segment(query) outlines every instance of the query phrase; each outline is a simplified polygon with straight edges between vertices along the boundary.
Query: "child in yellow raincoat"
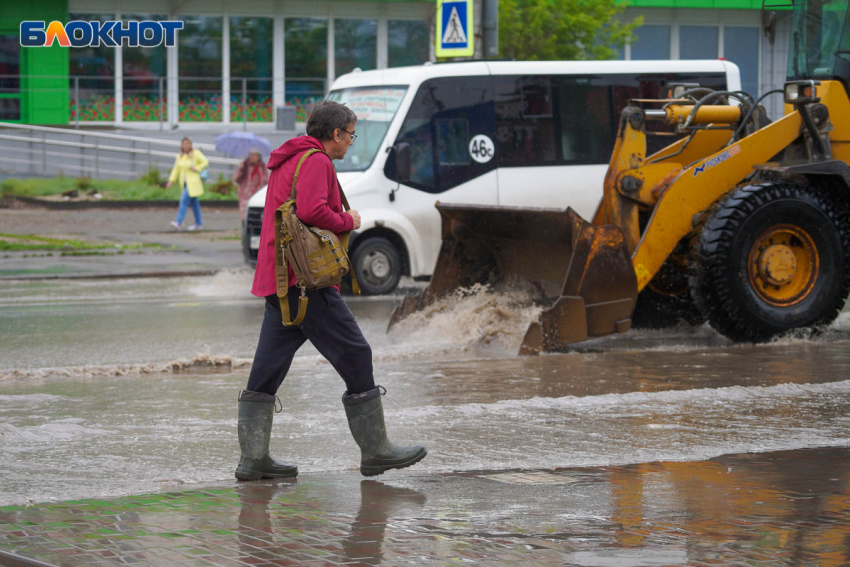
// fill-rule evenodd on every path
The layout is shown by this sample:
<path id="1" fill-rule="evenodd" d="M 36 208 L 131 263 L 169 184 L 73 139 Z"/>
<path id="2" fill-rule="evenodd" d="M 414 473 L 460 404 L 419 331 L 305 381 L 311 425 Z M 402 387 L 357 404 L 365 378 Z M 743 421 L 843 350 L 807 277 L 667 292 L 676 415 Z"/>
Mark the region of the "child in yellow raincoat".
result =
<path id="1" fill-rule="evenodd" d="M 191 139 L 187 137 L 182 139 L 181 150 L 175 160 L 174 166 L 170 174 L 166 188 L 170 188 L 174 181 L 179 179 L 179 183 L 183 190 L 180 200 L 176 220 L 170 223 L 174 228 L 180 229 L 190 204 L 193 209 L 195 223 L 189 227 L 189 231 L 202 230 L 202 219 L 199 200 L 204 191 L 200 173 L 210 164 L 200 150 L 193 148 Z"/>

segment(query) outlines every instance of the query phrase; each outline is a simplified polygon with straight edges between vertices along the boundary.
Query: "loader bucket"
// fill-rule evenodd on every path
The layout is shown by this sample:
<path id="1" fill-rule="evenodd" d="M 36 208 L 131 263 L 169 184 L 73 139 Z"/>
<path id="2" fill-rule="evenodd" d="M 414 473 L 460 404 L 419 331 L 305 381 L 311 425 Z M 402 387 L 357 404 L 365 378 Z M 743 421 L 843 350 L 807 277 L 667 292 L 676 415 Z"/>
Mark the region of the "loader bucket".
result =
<path id="1" fill-rule="evenodd" d="M 592 337 L 624 332 L 630 328 L 637 292 L 635 273 L 622 231 L 613 225 L 592 226 L 572 210 L 443 204 L 437 203 L 442 220 L 442 246 L 429 286 L 418 295 L 407 297 L 395 310 L 390 319 L 389 327 L 459 288 L 481 283 L 497 288 L 520 284 L 535 288 L 544 308 L 538 320 L 530 324 L 520 349 L 520 354 L 534 354 L 543 351 L 555 351 Z"/>

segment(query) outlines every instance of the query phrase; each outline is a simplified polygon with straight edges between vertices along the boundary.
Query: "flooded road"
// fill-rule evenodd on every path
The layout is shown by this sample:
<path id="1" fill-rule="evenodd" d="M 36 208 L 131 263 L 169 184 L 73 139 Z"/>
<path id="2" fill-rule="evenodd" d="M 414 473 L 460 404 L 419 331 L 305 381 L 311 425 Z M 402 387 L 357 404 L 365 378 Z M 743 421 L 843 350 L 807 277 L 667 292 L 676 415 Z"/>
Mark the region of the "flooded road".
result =
<path id="1" fill-rule="evenodd" d="M 507 298 L 481 295 L 461 300 L 429 319 L 411 321 L 386 335 L 386 321 L 399 298 L 360 298 L 348 300 L 374 350 L 376 382 L 389 389 L 384 405 L 392 438 L 426 444 L 430 452 L 414 473 L 629 465 L 662 461 L 694 461 L 735 453 L 850 446 L 850 311 L 817 337 L 784 338 L 766 345 L 733 345 L 706 327 L 640 331 L 590 342 L 577 352 L 520 358 L 515 353 L 533 311 L 512 305 Z M 230 480 L 238 458 L 235 397 L 246 381 L 263 311 L 262 301 L 248 296 L 250 273 L 226 272 L 213 277 L 157 280 L 0 282 L 0 505 L 141 493 L 179 485 Z M 357 470 L 360 456 L 349 434 L 340 401 L 344 383 L 311 346 L 305 344 L 279 394 L 284 408 L 276 417 L 272 445 L 274 455 L 297 462 L 302 473 Z M 397 479 L 414 472 L 392 472 Z"/>

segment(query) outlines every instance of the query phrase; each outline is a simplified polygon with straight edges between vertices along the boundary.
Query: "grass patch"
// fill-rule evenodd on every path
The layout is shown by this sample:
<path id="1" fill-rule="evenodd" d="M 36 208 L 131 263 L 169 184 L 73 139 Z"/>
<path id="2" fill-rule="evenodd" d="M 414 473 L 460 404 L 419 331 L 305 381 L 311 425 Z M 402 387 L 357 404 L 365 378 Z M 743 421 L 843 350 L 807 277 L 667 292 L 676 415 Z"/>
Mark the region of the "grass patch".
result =
<path id="1" fill-rule="evenodd" d="M 178 201 L 181 193 L 175 183 L 170 190 L 151 183 L 147 177 L 143 180 L 132 180 L 128 181 L 107 179 L 106 180 L 59 176 L 52 178 L 30 178 L 26 179 L 10 178 L 0 182 L 0 196 L 10 195 L 30 197 L 44 197 L 62 195 L 65 191 L 76 190 L 80 193 L 80 197 L 85 198 L 87 190 L 95 189 L 102 195 L 104 200 L 127 201 L 169 200 Z M 212 191 L 209 186 L 205 186 L 205 193 L 200 197 L 201 201 L 235 200 L 237 197 L 235 189 L 222 193 Z M 221 190 L 216 182 L 216 188 Z"/>
<path id="2" fill-rule="evenodd" d="M 162 246 L 156 243 L 122 244 L 107 242 L 92 242 L 75 239 L 63 239 L 31 234 L 25 235 L 16 234 L 0 233 L 0 252 L 13 251 L 60 251 L 64 253 L 76 251 L 92 251 L 110 249 L 114 251 L 149 249 L 160 250 Z"/>

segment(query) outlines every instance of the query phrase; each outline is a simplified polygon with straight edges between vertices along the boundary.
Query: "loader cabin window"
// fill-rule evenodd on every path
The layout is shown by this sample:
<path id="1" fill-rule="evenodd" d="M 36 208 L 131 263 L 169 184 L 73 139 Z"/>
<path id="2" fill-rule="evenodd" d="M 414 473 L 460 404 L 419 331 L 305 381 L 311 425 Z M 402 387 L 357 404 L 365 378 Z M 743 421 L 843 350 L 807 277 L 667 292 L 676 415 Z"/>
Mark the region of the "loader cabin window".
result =
<path id="1" fill-rule="evenodd" d="M 793 79 L 842 77 L 850 65 L 850 32 L 844 27 L 847 13 L 847 0 L 834 1 L 810 0 L 794 3 L 792 23 L 791 54 L 788 59 L 788 78 Z"/>
<path id="2" fill-rule="evenodd" d="M 439 78 L 426 81 L 419 88 L 395 142 L 408 142 L 411 148 L 411 186 L 432 193 L 446 191 L 498 167 L 529 167 L 533 166 L 607 164 L 616 138 L 620 113 L 631 98 L 659 98 L 665 95 L 668 84 L 686 82 L 720 90 L 725 89 L 727 79 L 723 73 L 682 73 L 676 74 L 573 76 L 491 76 Z M 648 129 L 666 132 L 667 136 L 648 138 L 648 150 L 652 153 L 674 141 L 671 127 L 649 122 Z M 494 142 L 494 156 L 485 161 L 473 157 L 473 137 L 484 135 Z"/>

